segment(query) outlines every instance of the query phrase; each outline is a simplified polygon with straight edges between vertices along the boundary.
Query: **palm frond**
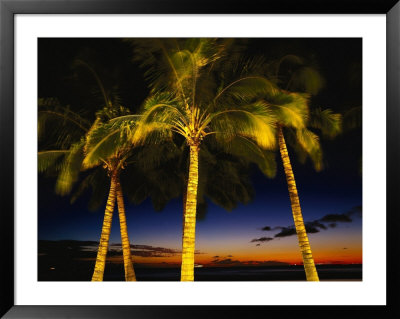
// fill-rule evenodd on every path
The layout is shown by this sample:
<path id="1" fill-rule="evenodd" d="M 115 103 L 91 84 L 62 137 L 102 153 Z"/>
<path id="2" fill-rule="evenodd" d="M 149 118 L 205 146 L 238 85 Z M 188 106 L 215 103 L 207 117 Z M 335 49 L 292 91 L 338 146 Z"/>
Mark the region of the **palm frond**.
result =
<path id="1" fill-rule="evenodd" d="M 250 139 L 237 136 L 229 143 L 225 143 L 220 146 L 223 147 L 224 151 L 235 156 L 236 157 L 242 159 L 247 162 L 256 164 L 264 175 L 270 178 L 275 177 L 277 169 L 277 165 L 274 152 L 262 149 L 252 141 Z"/>
<path id="2" fill-rule="evenodd" d="M 206 209 L 206 198 L 208 198 L 213 202 L 229 211 L 235 208 L 239 202 L 245 204 L 249 202 L 253 198 L 254 192 L 249 179 L 247 167 L 247 163 L 241 158 L 234 156 L 226 152 L 212 148 L 204 147 L 200 150 L 199 173 L 198 200 Z"/>
<path id="3" fill-rule="evenodd" d="M 217 40 L 209 38 L 179 39 L 166 39 L 144 39 L 128 40 L 133 46 L 135 60 L 141 61 L 141 66 L 146 69 L 145 76 L 154 92 L 166 90 L 173 92 L 180 98 L 182 102 L 187 103 L 195 96 L 196 82 L 200 70 L 216 61 L 222 54 L 223 44 L 219 44 Z"/>
<path id="4" fill-rule="evenodd" d="M 171 97 L 168 93 L 161 93 L 150 97 L 146 100 L 143 107 L 144 111 L 140 116 L 140 121 L 138 121 L 134 134 L 131 135 L 131 140 L 133 144 L 155 143 L 167 139 L 171 139 L 171 129 L 183 135 L 185 134 L 182 125 L 187 121 L 185 112 L 180 109 L 178 104 Z"/>
<path id="5" fill-rule="evenodd" d="M 259 146 L 265 149 L 272 149 L 276 146 L 275 128 L 276 130 L 275 124 L 276 122 L 275 117 L 272 111 L 266 103 L 262 101 L 258 101 L 251 104 L 246 105 L 236 109 L 231 109 L 213 114 L 210 118 L 210 128 L 211 132 L 215 132 L 217 138 L 222 142 L 228 142 L 233 139 L 234 136 L 239 135 L 244 137 L 253 139 Z"/>
<path id="6" fill-rule="evenodd" d="M 130 142 L 127 135 L 123 130 L 123 126 L 119 126 L 111 124 L 102 124 L 102 125 L 91 131 L 86 140 L 85 149 L 85 156 L 82 164 L 84 169 L 87 169 L 104 163 L 111 158 L 117 158 L 123 156 L 123 154 L 128 152 L 131 146 Z"/>
<path id="7" fill-rule="evenodd" d="M 88 176 L 85 176 L 73 193 L 70 200 L 71 204 L 75 203 L 79 197 L 81 197 L 86 191 L 91 190 L 91 194 L 88 205 L 90 211 L 95 211 L 99 209 L 99 208 L 103 206 L 106 200 L 109 189 L 110 179 L 108 175 L 106 170 L 102 169 L 96 169 L 89 172 Z"/>
<path id="8" fill-rule="evenodd" d="M 147 171 L 155 168 L 156 167 L 162 167 L 163 163 L 169 162 L 171 160 L 178 161 L 181 155 L 182 151 L 171 141 L 166 141 L 155 144 L 151 144 L 149 143 L 139 147 L 136 147 L 134 152 L 126 161 L 131 162 L 141 169 Z"/>
<path id="9" fill-rule="evenodd" d="M 103 84 L 100 78 L 94 68 L 87 62 L 81 59 L 75 59 L 72 64 L 72 68 L 83 67 L 87 69 L 93 76 L 97 84 L 98 88 L 101 92 L 105 106 L 109 106 L 111 102 L 107 94 Z"/>
<path id="10" fill-rule="evenodd" d="M 62 106 L 56 98 L 38 98 L 38 137 L 40 142 L 45 143 L 52 148 L 59 148 L 63 149 L 68 148 L 72 143 L 77 141 L 90 127 L 90 123 L 82 116 L 78 113 L 72 111 L 67 107 Z"/>
<path id="11" fill-rule="evenodd" d="M 232 82 L 225 87 L 221 89 L 215 97 L 214 102 L 222 98 L 235 98 L 235 99 L 248 101 L 252 99 L 263 97 L 273 97 L 279 93 L 279 89 L 274 83 L 263 77 L 259 76 L 246 76 L 238 79 Z"/>
<path id="12" fill-rule="evenodd" d="M 314 133 L 307 129 L 297 129 L 296 132 L 297 141 L 302 148 L 310 157 L 313 162 L 315 169 L 319 172 L 322 168 L 322 151 L 319 140 L 318 136 Z"/>
<path id="13" fill-rule="evenodd" d="M 60 163 L 60 159 L 64 156 L 68 156 L 70 152 L 70 150 L 46 150 L 48 151 L 44 151 L 38 152 L 38 172 L 41 173 L 51 170 L 55 171 L 59 171 L 61 167 Z"/>
<path id="14" fill-rule="evenodd" d="M 309 100 L 309 96 L 304 94 L 287 92 L 282 91 L 271 100 L 271 106 L 274 110 L 279 122 L 286 127 L 291 127 L 299 129 L 302 129 L 306 127 L 309 116 L 309 105 L 308 107 Z"/>
<path id="15" fill-rule="evenodd" d="M 164 207 L 171 199 L 176 198 L 182 193 L 182 181 L 179 177 L 178 172 L 179 169 L 176 164 L 177 162 L 173 160 L 164 160 L 162 166 L 146 167 L 140 167 L 136 165 L 128 165 L 125 174 L 121 175 L 121 182 L 123 185 L 127 197 L 135 204 L 140 204 L 149 197 L 153 203 L 153 207 L 158 211 L 162 210 Z"/>
<path id="16" fill-rule="evenodd" d="M 315 62 L 311 63 L 302 57 L 292 54 L 288 54 L 277 60 L 271 62 L 268 74 L 277 80 L 281 88 L 292 91 L 303 92 L 315 95 L 324 87 L 325 81 L 318 69 Z"/>
<path id="17" fill-rule="evenodd" d="M 83 158 L 83 150 L 85 142 L 86 141 L 82 140 L 72 145 L 68 154 L 64 159 L 62 165 L 60 172 L 57 179 L 56 186 L 56 193 L 62 195 L 69 194 L 74 184 L 78 179 L 79 173 L 81 169 Z"/>
<path id="18" fill-rule="evenodd" d="M 297 91 L 309 93 L 315 95 L 325 86 L 324 80 L 320 73 L 314 68 L 309 66 L 303 66 L 296 70 L 293 74 L 286 88 L 295 91 Z"/>
<path id="19" fill-rule="evenodd" d="M 358 107 L 354 107 L 345 112 L 343 116 L 343 130 L 348 131 L 362 126 L 362 108 L 363 107 L 359 106 Z"/>
<path id="20" fill-rule="evenodd" d="M 336 136 L 341 132 L 342 128 L 342 118 L 341 114 L 337 113 L 333 113 L 332 109 L 327 109 L 323 110 L 320 108 L 315 108 L 311 113 L 310 126 L 314 128 L 320 129 L 323 135 L 332 138 Z"/>

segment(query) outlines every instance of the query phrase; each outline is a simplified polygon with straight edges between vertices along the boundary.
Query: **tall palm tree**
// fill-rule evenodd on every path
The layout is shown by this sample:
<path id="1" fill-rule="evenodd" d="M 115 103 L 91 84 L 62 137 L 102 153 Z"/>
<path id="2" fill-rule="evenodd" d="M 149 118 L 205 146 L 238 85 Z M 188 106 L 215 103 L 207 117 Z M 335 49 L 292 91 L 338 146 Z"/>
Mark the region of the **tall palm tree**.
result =
<path id="1" fill-rule="evenodd" d="M 285 127 L 293 127 L 296 133 L 295 138 L 296 142 L 300 144 L 299 148 L 303 148 L 315 161 L 316 164 L 319 165 L 320 147 L 317 135 L 306 128 L 305 122 L 307 109 L 298 112 L 304 116 L 297 121 L 293 121 L 293 114 L 287 116 L 286 111 L 294 109 L 284 104 L 277 107 L 281 114 L 278 121 L 278 134 L 279 149 L 287 182 L 293 217 L 299 245 L 302 256 L 306 277 L 308 281 L 319 281 L 318 274 L 315 265 L 302 214 L 299 197 L 294 175 L 289 156 L 283 131 Z M 307 107 L 307 102 L 304 101 L 304 106 Z M 289 121 L 285 121 L 288 117 Z"/>
<path id="2" fill-rule="evenodd" d="M 120 141 L 121 137 L 118 133 L 108 132 L 101 123 L 101 119 L 99 114 L 110 113 L 110 108 L 108 107 L 105 112 L 99 112 L 98 117 L 92 127 L 83 132 L 85 134 L 76 142 L 72 143 L 68 149 L 46 150 L 38 153 L 39 173 L 49 169 L 57 165 L 58 173 L 56 185 L 56 193 L 63 195 L 69 194 L 82 169 L 91 168 L 100 164 L 106 169 L 111 180 L 111 184 L 106 207 L 105 214 L 97 257 L 92 281 L 101 281 L 103 276 L 113 213 L 115 201 L 117 201 L 119 215 L 121 234 L 122 247 L 124 259 L 125 277 L 126 281 L 134 281 L 136 280 L 133 268 L 126 222 L 125 211 L 123 200 L 122 189 L 120 184 L 119 175 L 125 164 L 124 157 L 128 151 Z M 118 138 L 111 141 L 115 144 L 120 143 L 118 151 L 103 158 L 98 157 L 105 154 L 98 154 L 103 148 L 99 147 L 107 141 L 109 144 L 112 136 Z M 97 178 L 102 175 L 96 170 L 88 175 L 83 181 L 78 192 L 80 193 L 97 177 L 96 183 L 100 182 Z M 101 138 L 106 131 L 109 136 L 107 139 Z M 77 114 L 74 119 L 78 118 Z M 69 114 L 73 113 L 69 110 Z M 73 131 L 69 125 L 69 129 Z"/>
<path id="3" fill-rule="evenodd" d="M 57 117 L 62 120 L 62 132 L 58 134 L 56 148 L 62 148 L 39 152 L 39 171 L 49 170 L 58 160 L 59 170 L 56 186 L 56 193 L 65 195 L 70 193 L 74 184 L 77 180 L 83 164 L 89 167 L 97 166 L 101 160 L 111 180 L 111 184 L 107 202 L 98 252 L 92 281 L 102 281 L 103 277 L 114 206 L 116 200 L 118 206 L 122 246 L 124 259 L 125 277 L 126 281 L 136 281 L 135 274 L 133 268 L 122 193 L 119 177 L 120 171 L 124 166 L 124 156 L 129 150 L 118 144 L 119 149 L 105 158 L 96 158 L 101 145 L 111 140 L 116 143 L 115 139 L 106 138 L 98 140 L 104 130 L 102 123 L 113 117 L 127 114 L 128 110 L 117 103 L 105 88 L 95 70 L 87 63 L 81 60 L 75 60 L 74 67 L 82 66 L 86 68 L 94 78 L 100 91 L 104 108 L 96 113 L 96 119 L 91 126 L 80 115 L 58 105 L 51 110 L 51 103 L 44 103 L 48 100 L 39 100 L 39 108 L 42 104 L 42 109 L 39 109 L 39 135 L 48 120 Z M 96 172 L 90 173 L 82 183 L 77 195 L 90 183 L 93 187 L 93 179 L 102 175 Z M 65 124 L 67 122 L 79 127 L 79 131 Z M 109 136 L 113 137 L 118 134 L 114 133 Z M 95 189 L 100 189 L 96 184 Z M 64 158 L 60 164 L 60 158 Z M 48 107 L 43 110 L 43 106 Z"/>
<path id="4" fill-rule="evenodd" d="M 236 135 L 246 139 L 252 139 L 263 148 L 273 148 L 275 144 L 275 129 L 272 115 L 267 104 L 258 99 L 255 93 L 261 91 L 266 94 L 277 89 L 272 83 L 261 77 L 243 76 L 226 83 L 215 81 L 214 72 L 224 53 L 226 43 L 213 39 L 149 39 L 136 42 L 136 55 L 147 69 L 146 77 L 150 80 L 153 94 L 145 101 L 142 116 L 132 137 L 133 143 L 140 143 L 148 134 L 153 134 L 156 140 L 161 140 L 172 133 L 183 136 L 189 148 L 189 164 L 185 206 L 183 220 L 182 253 L 181 281 L 194 281 L 195 232 L 199 176 L 199 155 L 203 142 L 210 140 L 219 143 L 229 143 Z"/>
<path id="5" fill-rule="evenodd" d="M 322 151 L 318 136 L 313 130 L 320 130 L 322 134 L 332 138 L 341 132 L 341 115 L 333 113 L 330 109 L 310 108 L 310 94 L 316 94 L 323 86 L 323 79 L 317 69 L 306 64 L 303 59 L 294 55 L 287 55 L 270 65 L 273 72 L 269 72 L 269 77 L 276 83 L 287 90 L 281 95 L 275 95 L 273 103 L 273 107 L 277 121 L 277 136 L 281 158 L 286 177 L 294 222 L 306 275 L 307 281 L 319 281 L 319 279 L 303 219 L 297 187 L 284 135 L 289 135 L 289 139 L 301 161 L 305 161 L 306 157 L 310 157 L 317 171 L 322 170 Z M 280 76 L 279 71 L 281 66 L 285 61 L 292 64 L 287 76 Z M 300 90 L 307 93 L 294 93 L 295 90 Z"/>
<path id="6" fill-rule="evenodd" d="M 91 130 L 87 133 L 84 148 L 84 157 L 82 163 L 82 169 L 86 170 L 97 166 L 101 166 L 106 169 L 110 178 L 110 189 L 107 202 L 99 245 L 92 281 L 102 281 L 104 272 L 109 240 L 111 229 L 112 217 L 116 200 L 119 216 L 123 256 L 126 281 L 136 281 L 136 278 L 133 266 L 129 238 L 127 228 L 126 217 L 122 189 L 120 181 L 120 177 L 121 171 L 126 167 L 126 160 L 131 150 L 130 145 L 128 146 L 119 128 L 109 125 L 100 123 L 96 121 Z M 124 108 L 120 108 L 123 113 Z"/>

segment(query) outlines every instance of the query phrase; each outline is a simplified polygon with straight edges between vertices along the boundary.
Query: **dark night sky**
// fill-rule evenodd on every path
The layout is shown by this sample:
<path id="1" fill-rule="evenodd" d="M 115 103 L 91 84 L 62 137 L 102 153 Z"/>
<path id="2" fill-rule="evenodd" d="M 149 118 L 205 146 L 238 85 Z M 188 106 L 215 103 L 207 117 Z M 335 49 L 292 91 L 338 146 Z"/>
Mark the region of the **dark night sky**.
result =
<path id="1" fill-rule="evenodd" d="M 262 231 L 263 226 L 288 227 L 293 223 L 285 178 L 279 157 L 277 178 L 267 179 L 254 168 L 252 175 L 255 191 L 255 198 L 251 203 L 239 206 L 230 213 L 210 203 L 206 218 L 198 222 L 196 232 L 196 248 L 202 253 L 196 255 L 196 263 L 219 263 L 232 264 L 249 261 L 264 261 L 275 260 L 293 263 L 299 263 L 301 259 L 297 244 L 296 236 L 280 237 L 268 242 L 250 242 L 253 238 L 272 237 L 279 231 Z M 63 105 L 70 105 L 71 109 L 78 110 L 84 106 L 89 115 L 98 107 L 93 101 L 93 95 L 86 89 L 93 79 L 89 76 L 80 75 L 79 81 L 72 78 L 71 62 L 78 56 L 93 61 L 94 65 L 101 66 L 99 74 L 106 85 L 118 82 L 120 95 L 125 105 L 136 111 L 148 93 L 140 68 L 130 61 L 131 49 L 119 39 L 40 39 L 38 64 L 39 76 L 38 97 L 58 97 Z M 362 181 L 359 171 L 361 152 L 361 128 L 347 133 L 332 140 L 322 140 L 326 167 L 322 172 L 316 173 L 309 161 L 302 166 L 292 153 L 291 159 L 296 179 L 305 222 L 319 220 L 328 214 L 343 214 L 362 204 Z M 361 105 L 361 68 L 362 44 L 361 39 L 249 39 L 248 44 L 248 54 L 262 54 L 269 58 L 275 58 L 287 54 L 297 54 L 315 62 L 326 80 L 325 86 L 317 96 L 312 98 L 313 105 L 332 109 L 337 112 L 343 112 L 352 107 Z M 87 207 L 88 195 L 84 196 L 71 206 L 69 198 L 54 195 L 54 179 L 39 176 L 38 229 L 39 239 L 52 240 L 66 239 L 99 241 L 103 217 L 104 207 L 95 212 L 90 212 Z M 127 221 L 131 244 L 139 244 L 180 250 L 182 226 L 182 198 L 170 202 L 162 212 L 155 212 L 149 200 L 138 206 L 127 203 Z M 314 257 L 317 263 L 333 262 L 352 263 L 361 263 L 361 217 L 352 213 L 350 222 L 337 222 L 335 227 L 327 227 L 309 235 Z M 179 253 L 164 258 L 135 256 L 136 262 L 149 263 L 165 262 L 180 263 Z M 120 239 L 117 214 L 114 217 L 110 243 L 119 243 Z"/>

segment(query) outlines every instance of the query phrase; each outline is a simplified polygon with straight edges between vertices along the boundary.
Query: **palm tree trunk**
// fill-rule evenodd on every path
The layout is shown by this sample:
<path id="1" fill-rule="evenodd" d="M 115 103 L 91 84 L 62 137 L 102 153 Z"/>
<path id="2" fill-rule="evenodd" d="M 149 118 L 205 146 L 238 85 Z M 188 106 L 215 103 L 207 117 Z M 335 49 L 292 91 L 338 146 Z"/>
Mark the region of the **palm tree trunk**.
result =
<path id="1" fill-rule="evenodd" d="M 300 203 L 296 185 L 295 180 L 286 145 L 281 126 L 278 133 L 280 151 L 285 173 L 288 186 L 289 193 L 294 221 L 296 232 L 297 232 L 298 240 L 303 260 L 303 264 L 305 269 L 307 281 L 319 281 L 318 273 L 317 272 L 312 254 L 301 211 Z"/>
<path id="2" fill-rule="evenodd" d="M 195 242 L 196 211 L 197 205 L 198 172 L 198 161 L 199 147 L 195 145 L 190 145 L 190 156 L 189 175 L 186 196 L 186 204 L 184 212 L 182 252 L 181 281 L 194 281 L 194 264 Z"/>
<path id="3" fill-rule="evenodd" d="M 126 217 L 123 198 L 123 195 L 119 177 L 117 177 L 116 189 L 120 226 L 123 255 L 124 262 L 125 276 L 125 281 L 136 281 L 135 273 L 134 270 L 132 260 L 130 245 L 127 228 Z"/>
<path id="4" fill-rule="evenodd" d="M 183 214 L 182 218 L 183 216 L 182 225 L 182 235 L 184 231 L 184 224 L 186 209 L 187 193 L 187 188 L 183 190 L 182 198 L 183 202 Z M 186 185 L 186 180 L 185 183 Z"/>
<path id="5" fill-rule="evenodd" d="M 104 269 L 105 269 L 106 257 L 108 249 L 109 240 L 111 229 L 112 221 L 112 217 L 114 209 L 115 202 L 116 188 L 116 180 L 117 182 L 116 174 L 113 173 L 111 177 L 111 184 L 108 198 L 106 206 L 104 218 L 98 251 L 95 266 L 94 272 L 92 277 L 92 281 L 103 281 Z"/>

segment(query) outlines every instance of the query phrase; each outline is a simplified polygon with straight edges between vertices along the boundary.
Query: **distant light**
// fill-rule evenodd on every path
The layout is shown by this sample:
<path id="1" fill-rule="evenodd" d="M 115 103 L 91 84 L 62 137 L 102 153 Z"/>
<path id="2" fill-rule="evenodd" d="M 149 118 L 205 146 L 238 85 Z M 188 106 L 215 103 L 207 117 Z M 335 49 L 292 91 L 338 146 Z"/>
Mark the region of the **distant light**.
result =
<path id="1" fill-rule="evenodd" d="M 50 270 L 55 270 L 55 268 L 54 267 L 50 267 Z"/>

